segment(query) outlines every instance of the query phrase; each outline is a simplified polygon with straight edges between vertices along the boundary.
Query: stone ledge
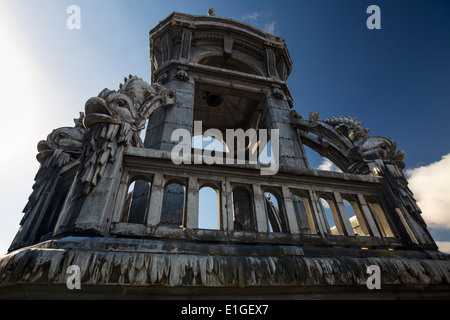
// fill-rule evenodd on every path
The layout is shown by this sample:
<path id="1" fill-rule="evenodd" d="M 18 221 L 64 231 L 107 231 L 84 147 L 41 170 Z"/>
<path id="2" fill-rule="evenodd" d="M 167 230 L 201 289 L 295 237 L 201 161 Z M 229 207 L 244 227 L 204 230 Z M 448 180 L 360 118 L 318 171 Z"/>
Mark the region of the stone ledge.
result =
<path id="1" fill-rule="evenodd" d="M 229 246 L 212 254 L 205 251 L 209 247 L 218 247 L 204 244 L 193 247 L 191 253 L 183 252 L 181 243 L 164 243 L 160 241 L 144 240 L 150 248 L 153 244 L 153 252 L 127 251 L 120 247 L 131 246 L 134 241 L 137 249 L 142 246 L 136 240 L 127 240 L 114 244 L 105 240 L 103 242 L 87 238 L 68 238 L 61 242 L 53 241 L 32 247 L 25 248 L 0 258 L 0 297 L 5 289 L 16 286 L 31 285 L 29 286 L 65 285 L 68 275 L 66 271 L 68 266 L 75 265 L 80 266 L 82 286 L 96 286 L 145 288 L 149 287 L 166 288 L 232 288 L 239 290 L 243 288 L 292 288 L 285 290 L 325 287 L 331 288 L 338 287 L 347 288 L 351 291 L 357 288 L 365 288 L 368 276 L 366 272 L 368 265 L 378 265 L 381 270 L 381 286 L 385 288 L 399 287 L 403 290 L 420 287 L 423 292 L 439 285 L 443 293 L 450 297 L 450 260 L 447 255 L 437 253 L 423 253 L 423 258 L 387 257 L 318 257 L 306 256 L 312 248 L 290 248 L 277 247 L 272 249 L 272 255 L 259 255 L 257 251 L 251 253 L 251 246 L 246 246 L 247 255 L 237 255 L 245 252 L 234 252 L 236 246 Z"/>

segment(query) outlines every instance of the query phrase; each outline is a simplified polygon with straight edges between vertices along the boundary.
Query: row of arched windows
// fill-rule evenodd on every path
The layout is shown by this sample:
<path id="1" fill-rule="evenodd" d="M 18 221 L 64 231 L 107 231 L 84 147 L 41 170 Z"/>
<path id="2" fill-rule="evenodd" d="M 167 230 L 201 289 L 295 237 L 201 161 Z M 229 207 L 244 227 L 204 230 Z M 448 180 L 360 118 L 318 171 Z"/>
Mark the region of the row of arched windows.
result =
<path id="1" fill-rule="evenodd" d="M 329 194 L 319 194 L 319 198 L 326 220 L 327 225 L 332 235 L 349 235 L 370 236 L 374 235 L 368 224 L 367 217 L 363 211 L 363 205 L 355 195 L 345 194 L 340 195 L 342 198 L 342 203 L 346 209 L 340 212 L 344 212 L 347 215 L 341 216 L 338 211 L 338 205 L 335 197 Z M 363 200 L 367 205 L 370 215 L 373 218 L 381 237 L 395 237 L 391 229 L 384 213 L 376 198 L 367 197 L 367 198 Z M 349 224 L 349 228 L 346 229 L 344 219 L 348 219 Z"/>
<path id="2" fill-rule="evenodd" d="M 323 221 L 319 222 L 317 217 L 313 212 L 311 198 L 306 191 L 294 190 L 290 199 L 298 228 L 298 234 L 319 234 L 319 223 L 325 224 L 327 232 L 333 235 L 351 235 L 370 236 L 374 235 L 368 224 L 367 217 L 362 206 L 366 205 L 365 209 L 370 211 L 381 236 L 390 238 L 394 236 L 383 211 L 376 199 L 367 198 L 363 204 L 357 196 L 348 194 L 339 195 L 341 207 L 339 207 L 338 199 L 331 193 L 318 193 L 319 207 L 322 212 Z M 179 180 L 171 180 L 165 184 L 161 208 L 160 225 L 178 228 L 185 225 L 187 205 L 186 188 L 186 182 Z M 217 230 L 222 230 L 222 200 L 220 186 L 213 183 L 207 183 L 199 185 L 198 196 L 198 229 Z M 253 192 L 251 186 L 237 185 L 232 188 L 233 226 L 234 231 L 258 231 Z M 144 180 L 135 180 L 129 187 L 121 222 L 136 224 L 146 224 L 151 191 L 151 183 Z M 262 188 L 266 216 L 267 232 L 286 233 L 290 232 L 288 213 L 281 190 L 275 187 Z"/>
<path id="3" fill-rule="evenodd" d="M 186 209 L 186 187 L 181 181 L 171 181 L 165 185 L 161 212 L 160 223 L 168 226 L 179 227 L 183 225 Z M 138 224 L 145 224 L 147 219 L 149 201 L 150 199 L 151 183 L 143 180 L 137 180 L 130 184 L 124 209 L 121 220 L 123 222 Z M 200 188 L 199 193 L 199 229 L 220 230 L 220 224 L 219 191 L 217 187 L 209 185 L 205 185 Z"/>

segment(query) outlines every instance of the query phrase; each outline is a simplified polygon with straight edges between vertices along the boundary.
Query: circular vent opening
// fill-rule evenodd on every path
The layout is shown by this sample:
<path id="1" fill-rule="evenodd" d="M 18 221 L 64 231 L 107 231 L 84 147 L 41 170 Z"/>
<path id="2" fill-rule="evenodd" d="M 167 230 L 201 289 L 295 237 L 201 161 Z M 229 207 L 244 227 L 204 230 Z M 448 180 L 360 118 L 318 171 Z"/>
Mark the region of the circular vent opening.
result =
<path id="1" fill-rule="evenodd" d="M 207 105 L 210 107 L 214 107 L 212 108 L 219 107 L 222 103 L 222 97 L 218 95 L 214 94 L 211 94 L 206 97 L 206 98 Z"/>

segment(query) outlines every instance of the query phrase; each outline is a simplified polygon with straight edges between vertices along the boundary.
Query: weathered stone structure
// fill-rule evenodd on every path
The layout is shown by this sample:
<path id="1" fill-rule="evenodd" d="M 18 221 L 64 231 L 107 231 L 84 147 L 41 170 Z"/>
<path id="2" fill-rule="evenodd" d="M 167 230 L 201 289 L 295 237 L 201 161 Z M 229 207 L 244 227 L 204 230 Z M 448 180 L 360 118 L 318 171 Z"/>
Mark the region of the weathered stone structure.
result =
<path id="1" fill-rule="evenodd" d="M 0 298 L 206 298 L 250 299 L 348 298 L 450 298 L 450 256 L 440 252 L 429 233 L 403 173 L 403 153 L 391 139 L 371 136 L 362 124 L 353 119 L 343 117 L 321 120 L 317 113 L 306 120 L 292 109 L 293 101 L 286 83 L 293 65 L 284 40 L 237 21 L 216 17 L 211 9 L 211 15 L 201 16 L 173 13 L 150 31 L 152 86 L 137 77 L 129 76 L 116 92 L 106 89 L 86 103 L 85 110 L 73 128 L 57 129 L 38 145 L 40 168 L 19 230 L 8 255 L 0 257 Z M 224 135 L 227 129 L 278 130 L 279 172 L 272 176 L 260 175 L 263 164 L 173 164 L 170 151 L 180 142 L 172 140 L 172 133 L 180 127 L 196 137 L 213 128 Z M 199 191 L 207 185 L 218 193 L 218 230 L 199 229 Z M 342 172 L 327 172 L 310 169 L 303 145 L 315 150 L 338 166 Z M 368 290 L 368 266 L 378 266 L 381 271 L 381 290 Z M 74 265 L 80 268 L 81 290 L 69 290 L 67 268 Z M 324 200 L 330 208 L 335 226 L 329 224 L 323 205 Z M 355 215 L 350 219 L 344 202 L 350 203 Z M 202 132 L 195 132 L 194 121 L 202 121 Z M 277 199 L 278 207 L 265 196 L 269 192 Z M 247 155 L 254 151 L 247 145 L 243 150 Z M 198 150 L 192 149 L 192 159 L 198 158 Z M 139 137 L 146 129 L 145 142 Z"/>

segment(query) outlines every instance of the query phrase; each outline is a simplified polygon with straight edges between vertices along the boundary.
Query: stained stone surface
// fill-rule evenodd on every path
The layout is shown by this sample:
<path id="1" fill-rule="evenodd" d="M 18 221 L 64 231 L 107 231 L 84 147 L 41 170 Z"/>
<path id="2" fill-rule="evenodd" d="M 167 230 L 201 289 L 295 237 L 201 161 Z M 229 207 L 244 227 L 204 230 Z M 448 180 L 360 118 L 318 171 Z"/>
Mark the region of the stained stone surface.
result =
<path id="1" fill-rule="evenodd" d="M 436 253 L 404 252 L 400 254 L 369 249 L 364 256 L 353 257 L 356 251 L 348 250 L 344 252 L 334 248 L 317 250 L 292 246 L 260 246 L 256 248 L 252 246 L 223 244 L 212 247 L 206 244 L 181 244 L 149 240 L 82 238 L 66 238 L 48 242 L 18 251 L 3 258 L 0 265 L 0 279 L 2 286 L 0 297 L 9 298 L 2 293 L 11 285 L 17 285 L 42 288 L 50 284 L 65 286 L 68 276 L 66 272 L 68 266 L 77 265 L 81 269 L 82 288 L 94 286 L 101 292 L 100 287 L 119 286 L 149 290 L 165 287 L 173 290 L 173 296 L 177 295 L 176 288 L 196 290 L 200 288 L 235 288 L 234 294 L 245 293 L 248 288 L 260 287 L 259 297 L 269 295 L 273 287 L 295 289 L 296 294 L 317 294 L 317 289 L 331 286 L 342 287 L 353 287 L 369 298 L 371 291 L 366 288 L 368 276 L 367 267 L 372 265 L 379 266 L 381 270 L 381 286 L 388 298 L 393 290 L 404 287 L 421 291 L 426 298 L 426 289 L 434 288 L 435 297 L 446 292 L 440 292 L 439 287 L 450 283 L 450 266 L 447 255 Z M 71 292 L 67 289 L 61 292 L 69 297 Z M 295 292 L 287 290 L 293 297 Z"/>

